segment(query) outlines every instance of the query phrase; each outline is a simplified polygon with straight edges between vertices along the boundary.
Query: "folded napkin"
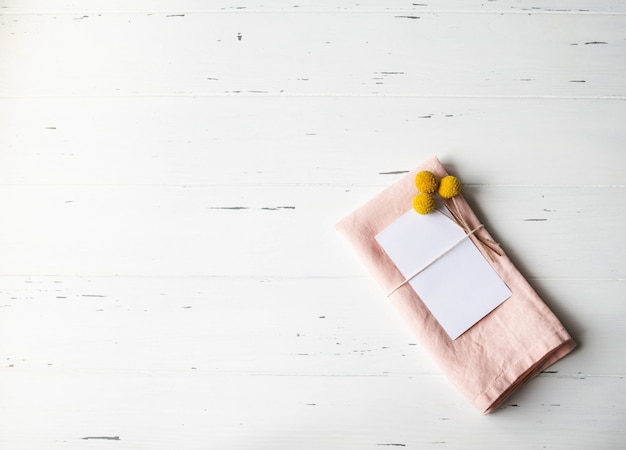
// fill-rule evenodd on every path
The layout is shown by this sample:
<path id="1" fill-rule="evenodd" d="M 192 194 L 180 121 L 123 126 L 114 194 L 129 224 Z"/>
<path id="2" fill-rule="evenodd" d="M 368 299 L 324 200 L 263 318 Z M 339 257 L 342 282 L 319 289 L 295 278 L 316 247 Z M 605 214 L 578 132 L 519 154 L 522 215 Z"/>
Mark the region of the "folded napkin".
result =
<path id="1" fill-rule="evenodd" d="M 399 311 L 421 344 L 431 355 L 445 374 L 482 414 L 491 413 L 511 394 L 543 370 L 573 350 L 576 345 L 558 319 L 549 309 L 506 255 L 486 259 L 512 292 L 510 297 L 455 340 L 451 339 L 408 283 L 403 285 L 389 296 L 389 300 Z M 340 221 L 336 227 L 350 242 L 364 263 L 388 294 L 406 280 L 375 239 L 376 235 L 410 209 L 416 190 L 414 179 L 418 171 L 427 170 L 441 178 L 448 174 L 437 158 L 433 157 Z M 480 222 L 461 195 L 454 198 L 463 217 L 471 229 L 479 227 Z M 482 227 L 476 234 L 491 240 L 487 231 Z"/>

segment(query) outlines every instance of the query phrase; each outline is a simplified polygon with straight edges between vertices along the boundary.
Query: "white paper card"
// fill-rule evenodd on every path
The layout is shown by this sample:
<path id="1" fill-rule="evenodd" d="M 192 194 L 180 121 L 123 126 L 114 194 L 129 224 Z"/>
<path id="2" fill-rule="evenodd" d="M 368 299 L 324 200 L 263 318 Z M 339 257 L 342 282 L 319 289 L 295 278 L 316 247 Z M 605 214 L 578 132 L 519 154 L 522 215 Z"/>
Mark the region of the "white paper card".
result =
<path id="1" fill-rule="evenodd" d="M 448 217 L 436 211 L 425 216 L 410 210 L 374 237 L 388 255 L 405 278 L 411 276 L 459 242 L 459 244 L 412 279 L 409 283 L 450 337 L 456 339 L 504 301 L 511 296 L 511 291 L 493 269 L 461 227 Z"/>

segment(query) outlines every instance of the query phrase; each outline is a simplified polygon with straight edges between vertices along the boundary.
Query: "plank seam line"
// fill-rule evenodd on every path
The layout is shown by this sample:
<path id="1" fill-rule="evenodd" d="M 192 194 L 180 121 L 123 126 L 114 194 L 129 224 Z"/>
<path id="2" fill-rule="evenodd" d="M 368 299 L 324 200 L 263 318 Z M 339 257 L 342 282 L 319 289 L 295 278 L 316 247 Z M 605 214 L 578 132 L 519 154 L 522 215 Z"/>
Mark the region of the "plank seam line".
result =
<path id="1" fill-rule="evenodd" d="M 378 188 L 387 186 L 387 183 L 373 184 L 339 183 L 258 183 L 27 183 L 0 183 L 0 188 L 35 188 L 46 187 L 69 188 L 175 188 L 190 189 L 195 188 L 199 189 L 210 188 L 248 188 L 252 187 L 271 188 L 291 188 L 295 187 L 308 188 Z M 625 189 L 626 185 L 616 184 L 493 184 L 465 183 L 463 187 L 474 188 L 501 188 L 506 189 L 510 188 L 537 189 Z"/>
<path id="2" fill-rule="evenodd" d="M 193 94 L 189 93 L 157 94 L 102 95 L 70 95 L 66 94 L 50 95 L 0 95 L 0 100 L 24 100 L 73 99 L 182 99 L 227 98 L 256 98 L 260 99 L 267 98 L 358 98 L 395 99 L 399 98 L 414 99 L 466 99 L 489 100 L 612 100 L 622 101 L 626 99 L 626 95 L 596 95 L 584 96 L 552 95 L 438 95 L 416 94 L 385 94 L 381 93 L 357 94 L 342 93 L 330 94 L 315 93 L 311 94 L 301 93 L 290 94 L 286 93 L 262 93 L 256 94 L 240 92 L 242 93 L 215 93 L 205 94 L 199 93 Z"/>
<path id="3" fill-rule="evenodd" d="M 154 279 L 158 278 L 167 279 L 187 279 L 226 280 L 237 281 L 244 280 L 248 280 L 252 281 L 257 280 L 291 281 L 308 280 L 342 281 L 351 280 L 355 281 L 362 280 L 371 280 L 370 276 L 348 275 L 327 276 L 319 275 L 295 275 L 291 276 L 285 275 L 220 275 L 198 274 L 184 274 L 180 275 L 172 274 L 132 274 L 129 273 L 125 274 L 0 274 L 0 279 L 18 278 L 23 279 L 62 278 L 66 279 L 70 278 L 75 279 L 128 279 L 132 278 L 139 279 Z M 616 282 L 621 283 L 626 282 L 626 278 L 610 278 L 600 277 L 596 278 L 586 277 L 547 277 L 527 276 L 526 279 L 530 281 L 580 282 Z"/>
<path id="4" fill-rule="evenodd" d="M 423 10 L 413 9 L 289 9 L 282 8 L 257 9 L 240 8 L 242 9 L 200 9 L 192 10 L 188 9 L 176 10 L 86 10 L 56 11 L 52 10 L 42 11 L 4 11 L 0 13 L 0 17 L 5 16 L 81 16 L 86 14 L 103 15 L 172 15 L 181 16 L 188 15 L 231 14 L 353 14 L 381 14 L 444 15 L 554 15 L 591 16 L 626 16 L 626 12 L 614 11 L 568 10 L 533 9 L 505 10 L 487 10 L 483 11 L 428 9 Z"/>

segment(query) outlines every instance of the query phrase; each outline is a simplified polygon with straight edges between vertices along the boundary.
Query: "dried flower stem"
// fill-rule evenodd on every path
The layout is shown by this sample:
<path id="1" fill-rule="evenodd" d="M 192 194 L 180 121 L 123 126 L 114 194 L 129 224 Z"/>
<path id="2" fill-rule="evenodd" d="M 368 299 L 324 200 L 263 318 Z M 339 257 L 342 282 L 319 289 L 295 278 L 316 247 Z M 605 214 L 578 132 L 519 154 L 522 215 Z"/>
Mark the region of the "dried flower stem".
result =
<path id="1" fill-rule="evenodd" d="M 456 197 L 452 197 L 447 203 L 452 203 L 447 205 L 449 210 L 457 224 L 463 228 L 466 233 L 470 233 L 471 229 L 465 220 L 456 201 Z M 473 234 L 486 251 L 491 260 L 491 256 L 489 250 L 493 252 L 499 256 L 502 256 L 498 243 L 479 234 Z"/>

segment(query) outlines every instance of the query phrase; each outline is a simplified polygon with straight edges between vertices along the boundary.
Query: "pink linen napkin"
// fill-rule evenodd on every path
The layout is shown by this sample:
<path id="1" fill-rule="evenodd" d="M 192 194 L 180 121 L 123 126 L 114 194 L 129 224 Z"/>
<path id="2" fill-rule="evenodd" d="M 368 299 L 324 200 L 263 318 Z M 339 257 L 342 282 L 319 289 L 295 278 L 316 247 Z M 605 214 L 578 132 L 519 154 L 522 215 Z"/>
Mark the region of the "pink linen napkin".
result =
<path id="1" fill-rule="evenodd" d="M 510 395 L 543 370 L 573 350 L 576 345 L 558 319 L 549 309 L 505 254 L 486 259 L 512 292 L 512 296 L 455 340 L 451 339 L 426 307 L 410 285 L 406 284 L 388 297 L 402 315 L 422 346 L 428 351 L 448 377 L 482 414 L 491 413 Z M 405 280 L 394 264 L 374 238 L 381 231 L 410 209 L 416 190 L 414 182 L 416 173 L 427 169 L 439 177 L 448 175 L 437 158 L 433 157 L 340 221 L 336 227 L 350 242 L 387 294 Z M 465 200 L 460 196 L 455 199 L 463 216 L 472 230 L 481 224 Z M 478 233 L 487 239 L 492 238 L 483 227 Z"/>

